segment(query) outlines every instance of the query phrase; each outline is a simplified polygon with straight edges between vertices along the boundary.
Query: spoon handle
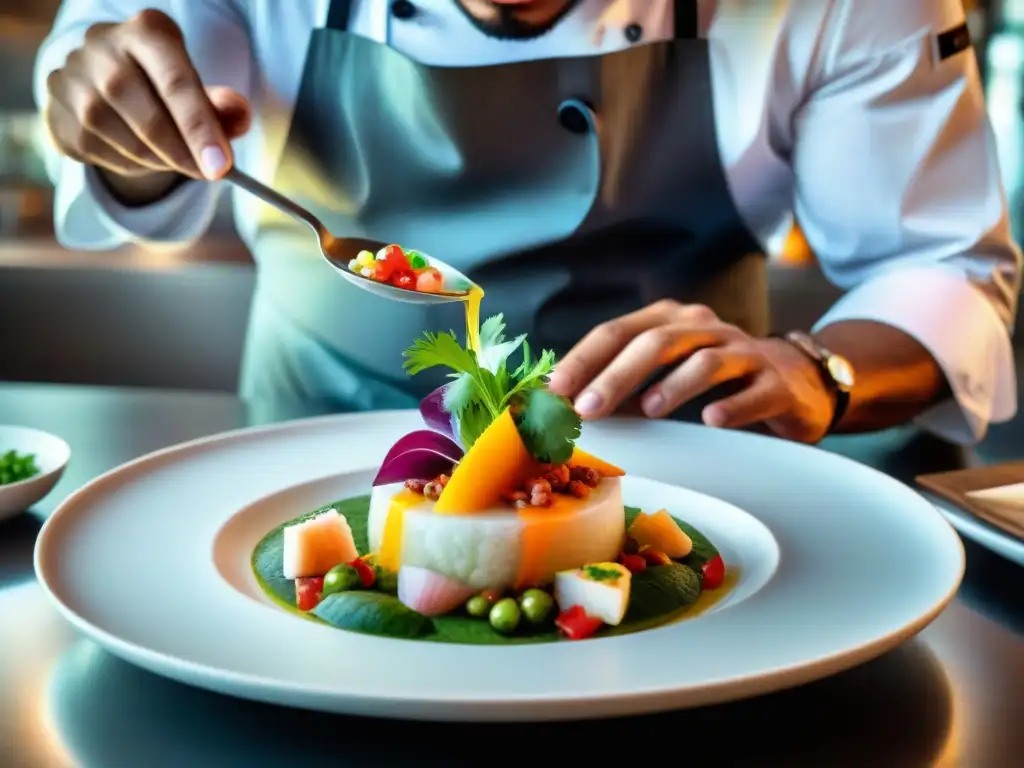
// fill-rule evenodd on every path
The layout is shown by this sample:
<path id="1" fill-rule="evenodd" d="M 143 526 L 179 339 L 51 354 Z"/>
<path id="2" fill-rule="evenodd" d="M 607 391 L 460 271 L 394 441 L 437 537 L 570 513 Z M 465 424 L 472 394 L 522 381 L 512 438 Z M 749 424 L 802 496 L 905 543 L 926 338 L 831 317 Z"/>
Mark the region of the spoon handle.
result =
<path id="1" fill-rule="evenodd" d="M 236 185 L 263 201 L 304 222 L 310 226 L 319 234 L 326 230 L 320 220 L 306 209 L 287 197 L 260 182 L 251 176 L 233 167 L 222 179 Z"/>

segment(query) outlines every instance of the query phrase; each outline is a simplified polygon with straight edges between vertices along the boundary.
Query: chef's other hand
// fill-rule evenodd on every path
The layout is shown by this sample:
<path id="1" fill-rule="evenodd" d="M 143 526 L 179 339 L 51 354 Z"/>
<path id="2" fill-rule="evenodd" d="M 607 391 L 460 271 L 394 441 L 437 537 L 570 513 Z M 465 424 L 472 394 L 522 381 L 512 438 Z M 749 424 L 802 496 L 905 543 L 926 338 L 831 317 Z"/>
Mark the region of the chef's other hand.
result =
<path id="1" fill-rule="evenodd" d="M 691 400 L 726 382 L 738 382 L 740 390 L 706 406 L 701 415 L 707 425 L 737 428 L 765 422 L 779 437 L 812 443 L 825 436 L 836 402 L 815 364 L 794 346 L 781 339 L 756 339 L 719 319 L 711 309 L 700 305 L 685 305 L 670 301 L 663 301 L 603 324 L 594 329 L 559 362 L 549 384 L 552 390 L 575 400 L 576 408 L 586 420 L 611 415 L 657 372 L 669 366 L 667 375 L 643 393 L 639 404 L 646 417 L 663 418 Z"/>
<path id="2" fill-rule="evenodd" d="M 188 55 L 181 30 L 171 18 L 158 10 L 144 10 L 122 24 L 96 24 L 87 30 L 82 48 L 72 51 L 63 67 L 51 73 L 47 82 L 49 98 L 45 111 L 46 124 L 59 150 L 74 159 L 122 177 L 141 177 L 172 173 L 197 178 L 219 178 L 231 165 L 230 140 L 247 132 L 251 121 L 251 109 L 243 96 L 227 88 L 205 88 Z"/>

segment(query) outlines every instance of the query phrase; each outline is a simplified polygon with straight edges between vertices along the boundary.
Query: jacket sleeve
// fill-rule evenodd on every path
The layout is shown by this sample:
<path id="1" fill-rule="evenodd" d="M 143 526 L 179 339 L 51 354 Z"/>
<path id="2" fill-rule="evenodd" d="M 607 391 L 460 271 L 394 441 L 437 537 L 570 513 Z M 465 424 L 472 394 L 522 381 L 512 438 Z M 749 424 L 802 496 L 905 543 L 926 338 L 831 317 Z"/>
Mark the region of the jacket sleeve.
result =
<path id="1" fill-rule="evenodd" d="M 921 415 L 921 425 L 957 443 L 971 443 L 984 437 L 988 424 L 1012 418 L 1017 406 L 1011 334 L 1020 284 L 1021 254 L 1011 238 L 1006 201 L 974 52 L 961 36 L 965 19 L 960 0 L 844 0 L 833 4 L 805 101 L 794 119 L 793 164 L 797 185 L 796 216 L 827 277 L 848 292 L 815 326 L 858 318 L 888 324 L 916 338 L 942 367 L 954 397 Z"/>
<path id="2" fill-rule="evenodd" d="M 200 237 L 209 226 L 215 210 L 220 184 L 188 180 L 158 202 L 142 207 L 127 208 L 113 198 L 91 168 L 63 156 L 48 144 L 44 150 L 47 170 L 56 187 L 54 211 L 57 239 L 68 248 L 94 250 L 109 249 L 134 241 L 185 243 Z M 69 53 L 81 45 L 86 30 L 95 23 L 124 21 L 145 8 L 163 10 L 181 26 L 188 50 L 204 83 L 231 87 L 248 97 L 251 89 L 251 48 L 243 12 L 233 0 L 63 0 L 52 29 L 39 51 L 35 71 L 35 93 L 40 109 L 47 103 L 46 81 L 49 74 L 63 65 Z"/>

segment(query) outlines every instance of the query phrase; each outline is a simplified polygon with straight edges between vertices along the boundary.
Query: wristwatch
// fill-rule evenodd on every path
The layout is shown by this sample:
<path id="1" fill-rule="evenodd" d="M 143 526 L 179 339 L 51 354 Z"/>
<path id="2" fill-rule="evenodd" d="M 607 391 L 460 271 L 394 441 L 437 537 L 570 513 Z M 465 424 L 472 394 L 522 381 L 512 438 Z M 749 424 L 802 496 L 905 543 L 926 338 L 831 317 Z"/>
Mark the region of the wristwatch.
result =
<path id="1" fill-rule="evenodd" d="M 842 418 L 848 408 L 851 390 L 855 382 L 855 374 L 852 364 L 845 358 L 832 352 L 809 334 L 798 331 L 792 331 L 785 334 L 783 338 L 798 348 L 815 363 L 827 385 L 832 389 L 835 396 L 835 409 L 827 431 L 831 432 Z"/>

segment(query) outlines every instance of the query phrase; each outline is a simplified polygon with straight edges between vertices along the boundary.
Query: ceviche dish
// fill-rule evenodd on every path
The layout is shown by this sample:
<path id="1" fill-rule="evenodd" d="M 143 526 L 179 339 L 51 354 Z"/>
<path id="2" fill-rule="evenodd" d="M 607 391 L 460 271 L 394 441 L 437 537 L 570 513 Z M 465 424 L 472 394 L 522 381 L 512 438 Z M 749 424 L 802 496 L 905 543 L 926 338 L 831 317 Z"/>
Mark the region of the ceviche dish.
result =
<path id="1" fill-rule="evenodd" d="M 546 389 L 556 358 L 549 350 L 535 354 L 525 337 L 507 338 L 502 316 L 493 316 L 476 328 L 476 312 L 467 307 L 466 345 L 453 333 L 426 333 L 406 351 L 405 368 L 413 375 L 438 366 L 448 370 L 450 381 L 421 403 L 424 428 L 403 436 L 388 452 L 367 495 L 334 501 L 274 528 L 259 542 L 252 556 L 253 571 L 266 594 L 279 606 L 343 630 L 427 641 L 482 644 L 571 641 L 638 631 L 696 614 L 721 598 L 735 578 L 712 542 L 678 516 L 686 511 L 630 507 L 622 492 L 625 470 L 579 448 L 582 422 L 569 401 Z"/>

